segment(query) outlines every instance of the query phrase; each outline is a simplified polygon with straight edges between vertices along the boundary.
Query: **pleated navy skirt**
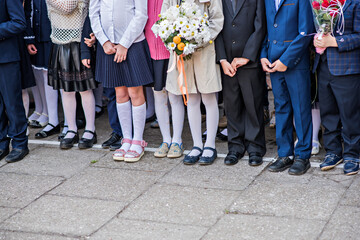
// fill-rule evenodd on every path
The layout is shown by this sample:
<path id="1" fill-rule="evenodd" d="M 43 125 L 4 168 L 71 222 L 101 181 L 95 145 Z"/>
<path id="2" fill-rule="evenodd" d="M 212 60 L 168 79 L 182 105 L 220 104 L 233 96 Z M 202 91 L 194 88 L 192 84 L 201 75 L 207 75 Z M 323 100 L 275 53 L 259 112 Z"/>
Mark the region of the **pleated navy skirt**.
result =
<path id="1" fill-rule="evenodd" d="M 169 59 L 160 60 L 156 60 L 152 59 L 153 74 L 154 80 L 154 90 L 157 91 L 162 91 L 166 84 L 167 73 L 169 61 Z"/>
<path id="2" fill-rule="evenodd" d="M 47 42 L 37 42 L 36 40 L 35 45 L 37 49 L 37 54 L 31 56 L 31 61 L 34 67 L 44 69 L 48 69 L 50 54 L 51 56 L 52 43 L 51 41 Z"/>
<path id="3" fill-rule="evenodd" d="M 151 60 L 149 51 L 148 46 L 146 40 L 133 44 L 128 50 L 126 60 L 120 63 L 114 62 L 114 58 L 115 54 L 110 55 L 106 55 L 100 43 L 98 43 L 96 59 L 96 80 L 102 83 L 103 87 L 109 88 L 120 87 L 120 86 L 133 87 L 148 85 L 153 83 Z"/>

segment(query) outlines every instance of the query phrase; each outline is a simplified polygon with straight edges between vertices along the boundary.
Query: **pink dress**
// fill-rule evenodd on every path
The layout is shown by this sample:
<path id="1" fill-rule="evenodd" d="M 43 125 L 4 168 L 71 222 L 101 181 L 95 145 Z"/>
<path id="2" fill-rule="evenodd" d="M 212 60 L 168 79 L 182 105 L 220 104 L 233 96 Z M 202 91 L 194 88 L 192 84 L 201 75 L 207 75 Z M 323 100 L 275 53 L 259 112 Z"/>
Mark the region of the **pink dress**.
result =
<path id="1" fill-rule="evenodd" d="M 151 28 L 158 19 L 159 21 L 159 15 L 161 11 L 163 0 L 148 0 L 148 19 L 147 23 L 145 27 L 145 36 L 149 46 L 151 58 L 155 60 L 158 60 L 169 59 L 170 54 L 168 50 L 165 48 L 164 44 L 161 40 L 160 37 L 156 38 L 154 34 L 151 29 Z"/>

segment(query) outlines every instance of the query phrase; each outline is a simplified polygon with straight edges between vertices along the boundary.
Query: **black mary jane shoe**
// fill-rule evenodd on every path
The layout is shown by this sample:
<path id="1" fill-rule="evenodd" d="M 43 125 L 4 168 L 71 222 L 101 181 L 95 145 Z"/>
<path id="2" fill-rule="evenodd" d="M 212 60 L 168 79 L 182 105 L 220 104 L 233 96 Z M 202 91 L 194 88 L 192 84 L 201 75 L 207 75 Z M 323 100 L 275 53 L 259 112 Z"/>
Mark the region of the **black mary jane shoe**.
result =
<path id="1" fill-rule="evenodd" d="M 97 141 L 97 137 L 96 132 L 95 132 L 88 130 L 84 130 L 84 133 L 87 132 L 92 134 L 94 136 L 90 139 L 84 138 L 82 137 L 79 141 L 78 145 L 79 149 L 85 149 L 92 148 L 95 143 L 96 145 Z"/>
<path id="2" fill-rule="evenodd" d="M 66 133 L 61 132 L 58 136 L 58 141 L 60 141 L 65 137 Z M 68 128 L 68 126 L 66 125 L 64 125 L 63 128 Z"/>
<path id="3" fill-rule="evenodd" d="M 214 162 L 217 157 L 217 150 L 213 148 L 209 147 L 204 147 L 203 151 L 205 150 L 209 150 L 213 152 L 213 155 L 209 157 L 201 156 L 198 163 L 200 164 L 198 165 L 210 165 Z"/>
<path id="4" fill-rule="evenodd" d="M 38 139 L 46 138 L 57 133 L 60 133 L 60 124 L 59 124 L 56 126 L 54 126 L 54 125 L 50 123 L 46 124 L 49 125 L 53 128 L 48 131 L 45 131 L 43 130 L 35 134 L 35 138 Z"/>
<path id="5" fill-rule="evenodd" d="M 200 152 L 199 155 L 193 156 L 189 156 L 190 153 L 185 156 L 183 160 L 183 163 L 186 165 L 192 165 L 199 161 L 200 158 L 202 154 L 203 150 L 198 147 L 193 147 L 191 151 L 194 150 L 198 150 Z"/>
<path id="6" fill-rule="evenodd" d="M 66 138 L 64 137 L 60 142 L 60 148 L 63 149 L 68 149 L 72 148 L 74 144 L 78 143 L 79 140 L 78 133 L 72 130 L 68 130 L 66 134 L 65 133 L 65 137 L 67 133 L 73 133 L 75 134 L 74 137 L 70 138 Z"/>

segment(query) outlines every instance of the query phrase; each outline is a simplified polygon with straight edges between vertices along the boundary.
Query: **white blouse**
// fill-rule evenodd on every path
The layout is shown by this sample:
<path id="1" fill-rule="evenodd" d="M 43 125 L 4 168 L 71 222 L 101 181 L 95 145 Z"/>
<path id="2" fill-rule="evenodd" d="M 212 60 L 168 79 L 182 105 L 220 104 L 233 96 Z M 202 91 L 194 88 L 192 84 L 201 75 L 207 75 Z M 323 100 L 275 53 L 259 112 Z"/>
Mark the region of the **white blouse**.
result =
<path id="1" fill-rule="evenodd" d="M 144 30 L 147 20 L 147 0 L 91 0 L 90 2 L 89 15 L 93 32 L 102 46 L 107 40 L 115 44 L 120 44 L 128 49 L 133 43 L 141 41 L 145 39 Z"/>

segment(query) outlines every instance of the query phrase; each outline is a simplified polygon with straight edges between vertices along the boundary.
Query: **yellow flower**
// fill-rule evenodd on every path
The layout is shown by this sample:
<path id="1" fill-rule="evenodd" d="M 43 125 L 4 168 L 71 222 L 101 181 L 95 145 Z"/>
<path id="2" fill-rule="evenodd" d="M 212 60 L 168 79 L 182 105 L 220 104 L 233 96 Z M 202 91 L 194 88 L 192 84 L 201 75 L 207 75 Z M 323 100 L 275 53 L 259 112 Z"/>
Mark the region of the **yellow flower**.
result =
<path id="1" fill-rule="evenodd" d="M 161 14 L 159 14 L 158 17 L 161 18 Z"/>
<path id="2" fill-rule="evenodd" d="M 211 44 L 214 42 L 211 40 L 208 42 Z"/>
<path id="3" fill-rule="evenodd" d="M 176 5 L 176 8 L 179 8 L 179 5 Z"/>

